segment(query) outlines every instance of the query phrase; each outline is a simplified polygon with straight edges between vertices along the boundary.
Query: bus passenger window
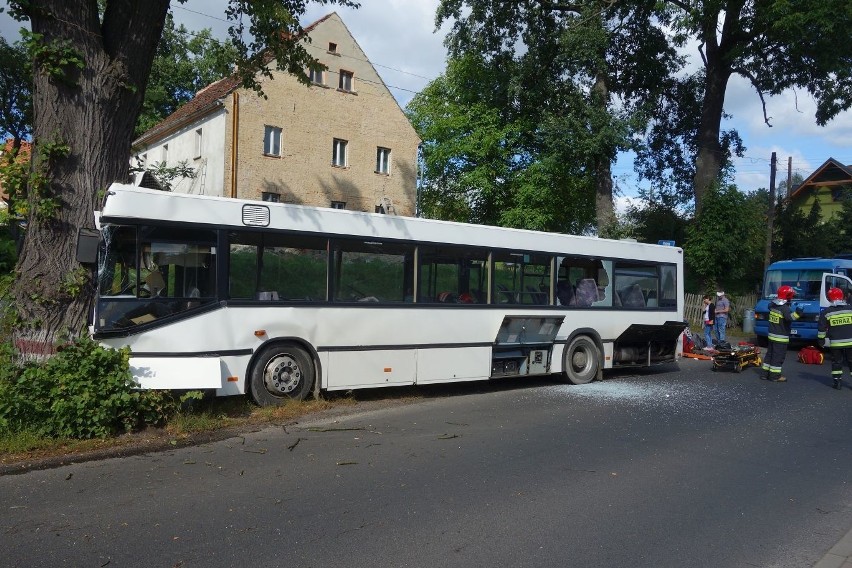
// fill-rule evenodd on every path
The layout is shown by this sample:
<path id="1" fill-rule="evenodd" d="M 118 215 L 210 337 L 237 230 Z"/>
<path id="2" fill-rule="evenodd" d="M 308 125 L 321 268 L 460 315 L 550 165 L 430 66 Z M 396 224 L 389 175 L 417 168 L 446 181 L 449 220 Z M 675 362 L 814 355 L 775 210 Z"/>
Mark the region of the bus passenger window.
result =
<path id="1" fill-rule="evenodd" d="M 367 241 L 341 241 L 335 244 L 334 258 L 333 262 L 335 267 L 334 300 L 338 302 L 383 303 L 402 303 L 411 299 L 411 295 L 406 293 L 413 285 L 413 262 L 414 252 L 413 245 Z"/>

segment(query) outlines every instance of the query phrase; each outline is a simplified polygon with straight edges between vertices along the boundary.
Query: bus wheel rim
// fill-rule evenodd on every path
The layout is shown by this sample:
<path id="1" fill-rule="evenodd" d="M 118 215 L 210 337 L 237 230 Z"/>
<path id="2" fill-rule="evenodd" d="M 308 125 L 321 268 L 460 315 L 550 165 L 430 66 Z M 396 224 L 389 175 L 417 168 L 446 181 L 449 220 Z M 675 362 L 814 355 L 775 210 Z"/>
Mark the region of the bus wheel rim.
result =
<path id="1" fill-rule="evenodd" d="M 296 360 L 289 355 L 280 355 L 270 360 L 266 367 L 264 373 L 264 383 L 267 390 L 272 394 L 277 396 L 288 395 L 298 387 L 302 378 L 302 372 Z"/>

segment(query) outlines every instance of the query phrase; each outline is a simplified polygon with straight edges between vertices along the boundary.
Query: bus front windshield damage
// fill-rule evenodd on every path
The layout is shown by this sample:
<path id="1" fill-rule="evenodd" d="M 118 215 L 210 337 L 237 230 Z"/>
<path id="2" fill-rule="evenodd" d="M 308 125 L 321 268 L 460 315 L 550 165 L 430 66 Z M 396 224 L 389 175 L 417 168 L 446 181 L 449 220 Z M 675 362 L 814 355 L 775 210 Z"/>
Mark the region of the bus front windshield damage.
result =
<path id="1" fill-rule="evenodd" d="M 103 230 L 98 270 L 98 299 L 95 316 L 96 331 L 116 331 L 130 328 L 164 318 L 169 318 L 186 311 L 214 302 L 216 298 L 215 276 L 216 234 L 212 231 L 126 226 L 106 226 Z"/>
<path id="2" fill-rule="evenodd" d="M 773 299 L 777 297 L 777 289 L 783 285 L 790 285 L 795 291 L 795 300 L 818 300 L 820 291 L 823 272 L 831 270 L 813 269 L 789 269 L 787 270 L 771 270 L 767 271 L 762 295 L 764 299 Z"/>

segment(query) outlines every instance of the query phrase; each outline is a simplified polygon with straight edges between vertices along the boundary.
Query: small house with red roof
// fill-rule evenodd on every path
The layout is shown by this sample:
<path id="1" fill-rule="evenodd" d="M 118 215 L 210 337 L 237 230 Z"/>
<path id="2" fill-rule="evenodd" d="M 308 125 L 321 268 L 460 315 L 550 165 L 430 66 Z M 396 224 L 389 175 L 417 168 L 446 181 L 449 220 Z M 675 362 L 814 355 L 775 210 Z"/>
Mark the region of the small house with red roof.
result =
<path id="1" fill-rule="evenodd" d="M 258 76 L 266 98 L 242 87 L 235 77 L 227 77 L 200 90 L 193 99 L 134 141 L 134 161 L 146 167 L 159 162 L 171 167 L 185 162 L 195 170 L 195 178 L 172 181 L 172 190 L 181 192 L 410 215 L 415 213 L 417 152 L 420 139 L 397 102 L 340 17 L 333 12 L 305 28 L 305 48 L 327 68 L 321 72 L 309 72 L 312 85 L 306 86 L 289 73 L 272 69 L 272 78 Z"/>

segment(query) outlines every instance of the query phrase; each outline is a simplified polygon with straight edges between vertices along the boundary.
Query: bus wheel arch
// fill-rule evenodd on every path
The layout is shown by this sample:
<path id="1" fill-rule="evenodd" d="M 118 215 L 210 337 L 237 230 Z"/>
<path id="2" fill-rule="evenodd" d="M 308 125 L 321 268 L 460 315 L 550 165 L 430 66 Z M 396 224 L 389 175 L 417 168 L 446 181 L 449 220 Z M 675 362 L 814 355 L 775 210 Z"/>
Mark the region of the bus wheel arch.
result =
<path id="1" fill-rule="evenodd" d="M 288 400 L 303 400 L 310 395 L 318 381 L 318 363 L 313 351 L 309 346 L 297 340 L 290 339 L 271 340 L 258 349 L 249 366 L 247 374 L 249 385 L 249 391 L 254 401 L 261 406 L 274 406 L 282 404 Z"/>
<path id="2" fill-rule="evenodd" d="M 573 384 L 586 384 L 601 377 L 603 367 L 602 358 L 603 349 L 594 334 L 581 332 L 571 337 L 563 353 L 563 377 Z"/>

